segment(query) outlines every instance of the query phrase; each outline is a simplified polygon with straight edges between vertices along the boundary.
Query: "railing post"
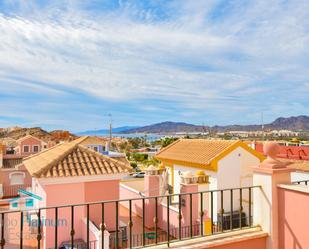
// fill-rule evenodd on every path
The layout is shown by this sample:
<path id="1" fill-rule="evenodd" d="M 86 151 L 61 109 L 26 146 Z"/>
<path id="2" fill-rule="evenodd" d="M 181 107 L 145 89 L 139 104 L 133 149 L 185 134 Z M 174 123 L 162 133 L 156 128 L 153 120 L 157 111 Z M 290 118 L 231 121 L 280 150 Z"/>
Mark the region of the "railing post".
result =
<path id="1" fill-rule="evenodd" d="M 132 217 L 132 200 L 129 200 L 129 225 L 128 223 L 129 229 L 129 247 L 131 248 L 133 247 L 132 242 L 132 228 L 133 224 Z"/>
<path id="2" fill-rule="evenodd" d="M 223 225 L 224 227 L 224 216 L 223 218 L 224 214 L 224 203 L 223 205 L 224 193 L 222 189 L 220 192 L 220 204 L 221 210 L 220 208 L 221 221 L 221 225 L 220 223 L 221 228 L 221 232 L 223 232 L 224 228 Z"/>
<path id="3" fill-rule="evenodd" d="M 231 189 L 230 192 L 230 230 L 233 230 L 233 189 Z"/>
<path id="4" fill-rule="evenodd" d="M 89 229 L 90 221 L 90 208 L 88 203 L 86 207 L 87 209 L 87 236 L 86 234 L 87 242 L 87 249 L 91 248 L 89 247 L 90 241 L 90 236 L 89 232 L 90 233 Z"/>
<path id="5" fill-rule="evenodd" d="M 101 243 L 102 243 L 101 247 L 102 249 L 105 248 L 105 244 L 104 246 L 105 242 L 105 205 L 103 202 L 101 205 Z"/>
<path id="6" fill-rule="evenodd" d="M 56 206 L 55 211 L 55 243 L 54 241 L 55 245 L 55 249 L 58 249 L 58 209 Z"/>
<path id="7" fill-rule="evenodd" d="M 115 202 L 116 208 L 115 206 L 116 210 L 116 222 L 115 226 L 117 227 L 115 229 L 116 233 L 116 237 L 115 235 L 116 239 L 115 244 L 116 249 L 120 248 L 119 247 L 119 240 L 118 242 L 119 238 L 119 210 L 118 210 L 119 208 L 118 201 Z"/>
<path id="8" fill-rule="evenodd" d="M 155 242 L 157 245 L 158 241 L 158 197 L 155 197 L 155 222 L 154 220 L 155 224 L 155 231 L 156 235 Z"/>
<path id="9" fill-rule="evenodd" d="M 200 235 L 203 236 L 204 234 L 203 229 L 204 215 L 203 200 L 203 192 L 201 192 L 200 195 L 200 230 L 201 228 Z"/>
<path id="10" fill-rule="evenodd" d="M 5 223 L 4 215 L 6 214 L 2 213 L 1 216 L 1 242 L 0 240 L 1 245 L 1 249 L 4 249 L 5 243 L 4 232 L 5 226 L 4 222 Z"/>
<path id="11" fill-rule="evenodd" d="M 24 248 L 23 247 L 23 222 L 24 224 L 23 217 L 23 212 L 21 212 L 20 215 L 20 249 Z"/>
<path id="12" fill-rule="evenodd" d="M 74 206 L 71 206 L 71 233 L 70 231 L 71 239 L 71 248 L 74 248 L 74 237 L 75 233 L 74 226 Z"/>
<path id="13" fill-rule="evenodd" d="M 169 248 L 170 236 L 170 218 L 169 205 L 170 207 L 169 202 L 170 197 L 168 194 L 167 199 L 167 244 Z"/>
<path id="14" fill-rule="evenodd" d="M 181 202 L 181 198 L 182 198 L 181 194 L 179 194 L 178 199 L 179 199 L 178 216 L 178 226 L 179 224 L 178 231 L 179 234 L 178 237 L 180 241 L 182 238 L 182 215 L 181 211 L 182 213 L 181 207 L 182 203 Z"/>
<path id="15" fill-rule="evenodd" d="M 249 194 L 249 224 L 248 224 L 250 228 L 252 225 L 252 216 L 251 218 L 252 214 L 252 202 L 251 204 L 252 200 L 252 188 L 250 187 L 248 188 Z"/>
<path id="16" fill-rule="evenodd" d="M 142 198 L 142 230 L 143 234 L 142 239 L 142 245 L 145 246 L 145 198 Z"/>

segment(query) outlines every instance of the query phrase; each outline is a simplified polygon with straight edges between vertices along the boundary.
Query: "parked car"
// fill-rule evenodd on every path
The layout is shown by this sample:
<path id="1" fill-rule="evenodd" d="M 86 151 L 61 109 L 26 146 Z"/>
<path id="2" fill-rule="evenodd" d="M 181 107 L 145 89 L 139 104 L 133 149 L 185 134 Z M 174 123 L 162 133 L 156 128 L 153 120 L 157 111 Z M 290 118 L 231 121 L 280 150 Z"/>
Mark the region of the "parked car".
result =
<path id="1" fill-rule="evenodd" d="M 138 178 L 144 178 L 145 174 L 145 172 L 139 172 L 134 174 L 133 173 L 133 177 Z"/>

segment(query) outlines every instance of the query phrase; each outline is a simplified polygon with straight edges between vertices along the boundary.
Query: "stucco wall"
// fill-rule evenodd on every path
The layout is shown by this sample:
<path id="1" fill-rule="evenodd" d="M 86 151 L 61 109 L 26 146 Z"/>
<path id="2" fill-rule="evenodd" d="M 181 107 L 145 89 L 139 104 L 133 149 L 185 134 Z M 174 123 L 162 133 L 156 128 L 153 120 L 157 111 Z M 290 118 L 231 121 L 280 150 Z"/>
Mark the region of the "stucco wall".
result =
<path id="1" fill-rule="evenodd" d="M 244 149 L 240 147 L 238 147 L 228 155 L 220 160 L 218 163 L 218 189 L 235 188 L 241 187 L 252 186 L 252 166 L 258 166 L 260 162 L 258 158 Z M 249 205 L 249 190 L 245 189 L 242 192 L 242 204 L 244 212 L 248 215 Z M 231 210 L 230 200 L 231 196 L 230 191 L 225 191 L 223 195 L 224 204 L 223 209 L 227 212 Z M 233 211 L 239 210 L 240 205 L 240 191 L 235 190 L 233 193 Z M 217 196 L 218 200 L 219 204 L 221 197 L 219 193 Z M 218 211 L 222 208 L 218 205 Z"/>
<path id="2" fill-rule="evenodd" d="M 23 165 L 16 169 L 3 169 L 3 167 L 0 171 L 0 182 L 3 186 L 3 188 L 8 188 L 11 186 L 10 175 L 13 173 L 21 173 L 25 175 L 24 182 L 25 185 L 31 186 L 32 182 L 32 178 L 28 172 Z"/>
<path id="3" fill-rule="evenodd" d="M 308 229 L 307 229 L 309 222 L 309 193 L 306 193 L 280 188 L 278 189 L 279 209 L 279 249 L 302 249 L 309 248 L 309 242 Z"/>
<path id="4" fill-rule="evenodd" d="M 84 202 L 94 202 L 108 200 L 119 200 L 119 180 L 110 180 L 108 181 L 85 182 L 84 191 L 85 198 Z M 106 215 L 105 216 L 105 222 L 107 229 L 111 230 L 115 230 L 116 216 L 116 208 L 114 202 L 109 204 L 105 204 L 105 207 L 104 207 Z M 90 205 L 90 219 L 99 227 L 101 223 L 102 218 L 101 212 L 102 208 L 100 204 L 98 205 Z"/>
<path id="5" fill-rule="evenodd" d="M 19 147 L 19 151 L 21 155 L 29 155 L 34 153 L 33 150 L 33 146 L 39 146 L 39 150 L 40 152 L 43 148 L 42 149 L 42 145 L 41 141 L 35 138 L 31 137 L 30 137 L 26 139 L 24 139 L 24 140 L 20 142 Z M 29 147 L 29 151 L 30 152 L 26 153 L 23 151 L 23 147 L 26 145 L 30 146 Z"/>
<path id="6" fill-rule="evenodd" d="M 261 237 L 263 238 L 256 238 L 248 239 L 241 241 L 228 243 L 224 245 L 210 246 L 210 245 L 203 247 L 204 246 L 199 247 L 195 247 L 193 248 L 203 249 L 205 248 L 210 249 L 208 248 L 217 249 L 266 249 L 266 237 Z"/>
<path id="7" fill-rule="evenodd" d="M 119 180 L 106 180 L 104 181 L 87 182 L 60 184 L 51 184 L 47 185 L 35 184 L 34 189 L 35 193 L 41 196 L 45 201 L 42 206 L 56 206 L 77 204 L 91 202 L 100 202 L 106 200 L 115 200 L 119 198 Z M 58 215 L 58 219 L 61 223 L 58 228 L 58 240 L 59 244 L 64 241 L 70 240 L 71 222 L 71 207 L 59 208 Z M 86 239 L 84 235 L 85 225 L 84 220 L 86 216 L 86 206 L 79 206 L 74 208 L 74 220 L 75 238 L 79 238 Z M 107 229 L 111 230 L 115 229 L 115 207 L 111 204 L 105 204 L 105 222 L 107 226 Z M 101 223 L 101 204 L 100 204 L 90 206 L 90 218 L 98 227 Z M 52 248 L 54 245 L 54 234 L 55 230 L 53 225 L 51 226 L 48 225 L 44 226 L 44 233 L 49 240 L 45 240 L 46 248 Z M 42 212 L 42 216 L 49 221 L 51 220 L 55 225 L 55 209 Z"/>

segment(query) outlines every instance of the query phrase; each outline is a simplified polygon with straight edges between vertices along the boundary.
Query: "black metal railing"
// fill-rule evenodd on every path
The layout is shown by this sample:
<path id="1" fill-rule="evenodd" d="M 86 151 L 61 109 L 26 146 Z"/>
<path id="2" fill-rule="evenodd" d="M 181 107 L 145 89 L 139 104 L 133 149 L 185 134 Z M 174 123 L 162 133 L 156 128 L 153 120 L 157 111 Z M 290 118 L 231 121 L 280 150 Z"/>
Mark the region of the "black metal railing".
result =
<path id="1" fill-rule="evenodd" d="M 304 185 L 308 185 L 309 184 L 309 180 L 303 180 L 299 181 L 296 181 L 292 182 L 293 184 Z"/>
<path id="2" fill-rule="evenodd" d="M 175 194 L 119 200 L 115 200 L 48 207 L 44 207 L 32 210 L 14 211 L 6 211 L 0 212 L 1 235 L 0 242 L 0 248 L 11 248 L 11 243 L 8 233 L 11 215 L 15 216 L 17 223 L 18 233 L 18 248 L 25 248 L 25 244 L 34 244 L 34 248 L 43 248 L 43 239 L 53 243 L 52 248 L 58 249 L 63 241 L 59 241 L 60 214 L 61 210 L 66 210 L 67 240 L 70 248 L 76 248 L 76 240 L 78 240 L 81 232 L 76 230 L 81 228 L 77 218 L 86 218 L 86 222 L 83 225 L 83 230 L 87 232 L 84 241 L 85 249 L 94 249 L 93 245 L 90 240 L 90 220 L 94 223 L 91 215 L 95 214 L 95 218 L 100 217 L 99 224 L 94 224 L 101 230 L 101 234 L 105 234 L 104 231 L 110 229 L 106 222 L 113 220 L 114 234 L 110 233 L 110 237 L 109 241 L 105 241 L 105 236 L 101 236 L 101 244 L 96 241 L 95 248 L 99 248 L 99 243 L 103 249 L 106 242 L 109 243 L 111 248 L 130 248 L 161 244 L 169 244 L 176 241 L 184 240 L 216 234 L 225 232 L 253 227 L 252 218 L 252 211 L 253 207 L 252 198 L 253 189 L 261 187 L 259 186 L 252 186 L 248 187 L 205 191 L 201 192 Z M 35 235 L 30 242 L 24 243 L 27 237 L 25 233 L 32 224 L 28 224 L 24 217 L 27 213 L 36 216 L 35 227 L 30 227 Z M 153 227 L 146 227 L 146 217 L 151 202 L 154 206 L 153 223 Z M 47 218 L 55 220 L 51 229 L 53 236 L 44 234 Z M 175 209 L 175 203 L 170 203 L 171 198 L 178 198 L 179 202 Z M 189 217 L 182 214 L 184 209 L 189 210 Z M 86 217 L 80 217 L 81 213 L 79 208 L 83 208 L 83 213 Z M 136 211 L 136 204 L 139 203 L 140 210 Z M 92 208 L 93 206 L 101 208 L 96 208 L 94 214 Z M 208 228 L 204 222 L 207 217 Z M 166 209 L 158 208 L 161 204 Z M 61 238 L 63 238 L 63 230 L 61 230 Z M 183 225 L 186 217 L 186 224 L 190 225 Z M 175 214 L 178 220 L 175 221 Z M 135 208 L 133 213 L 133 204 Z M 111 213 L 108 212 L 112 209 Z"/>

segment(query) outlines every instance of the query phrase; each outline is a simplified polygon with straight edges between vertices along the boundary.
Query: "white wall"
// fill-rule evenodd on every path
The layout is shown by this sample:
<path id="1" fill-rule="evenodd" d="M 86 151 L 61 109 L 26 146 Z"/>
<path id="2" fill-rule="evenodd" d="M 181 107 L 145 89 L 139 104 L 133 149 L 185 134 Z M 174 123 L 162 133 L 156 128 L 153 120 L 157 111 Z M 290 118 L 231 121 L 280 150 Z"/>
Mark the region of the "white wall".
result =
<path id="1" fill-rule="evenodd" d="M 205 172 L 209 177 L 210 184 L 208 186 L 209 190 L 227 189 L 251 186 L 253 182 L 252 177 L 252 167 L 259 165 L 260 161 L 258 158 L 241 147 L 238 147 L 218 162 L 218 172 L 209 171 L 205 170 Z M 180 176 L 179 172 L 191 171 L 192 174 L 201 169 L 179 165 L 174 165 L 174 193 L 180 193 Z M 231 196 L 230 191 L 223 191 L 223 206 L 224 212 L 231 212 Z M 215 222 L 217 214 L 221 209 L 221 193 L 219 192 L 213 194 L 214 201 L 213 205 L 214 215 Z M 248 215 L 249 201 L 249 190 L 242 190 L 242 205 L 245 211 Z M 240 191 L 233 190 L 233 211 L 238 211 L 240 207 Z M 210 195 L 205 199 L 208 199 L 209 204 L 208 206 L 210 211 Z M 199 187 L 199 191 L 203 191 L 203 187 Z"/>
<path id="2" fill-rule="evenodd" d="M 218 162 L 218 189 L 236 188 L 243 187 L 252 186 L 253 182 L 252 175 L 252 167 L 259 165 L 260 161 L 259 159 L 240 146 L 223 158 Z M 223 197 L 223 208 L 225 212 L 231 212 L 231 195 L 230 191 L 224 191 Z M 249 190 L 245 189 L 247 190 L 242 190 L 242 204 L 244 212 L 247 214 L 249 213 Z M 233 190 L 233 211 L 239 210 L 240 206 L 240 191 Z M 219 193 L 217 203 L 218 201 L 218 213 L 221 208 L 221 196 Z M 252 205 L 252 198 L 251 203 Z"/>
<path id="3" fill-rule="evenodd" d="M 299 181 L 309 180 L 309 172 L 303 172 L 298 171 L 294 172 L 291 172 L 291 180 L 292 182 Z"/>

